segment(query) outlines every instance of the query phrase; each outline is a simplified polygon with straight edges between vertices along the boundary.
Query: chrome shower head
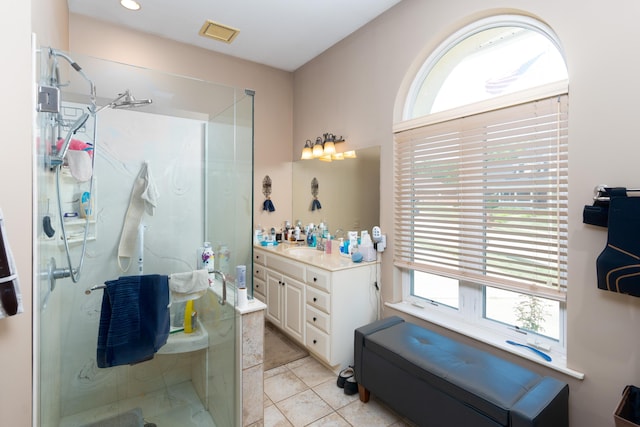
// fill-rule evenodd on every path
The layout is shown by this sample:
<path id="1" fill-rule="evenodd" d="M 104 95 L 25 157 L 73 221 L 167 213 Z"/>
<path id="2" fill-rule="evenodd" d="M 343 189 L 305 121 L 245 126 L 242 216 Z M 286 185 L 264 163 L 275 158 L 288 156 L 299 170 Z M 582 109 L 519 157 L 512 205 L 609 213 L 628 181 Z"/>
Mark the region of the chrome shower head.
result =
<path id="1" fill-rule="evenodd" d="M 132 95 L 128 89 L 125 92 L 121 93 L 114 99 L 109 103 L 95 110 L 94 114 L 108 108 L 117 109 L 128 109 L 148 105 L 154 102 L 150 99 L 146 99 L 138 100 Z"/>
<path id="2" fill-rule="evenodd" d="M 118 98 L 110 104 L 111 108 L 118 109 L 134 108 L 150 104 L 153 102 L 151 99 L 144 99 L 138 100 L 131 94 L 129 90 L 126 90 L 124 93 L 120 94 Z"/>

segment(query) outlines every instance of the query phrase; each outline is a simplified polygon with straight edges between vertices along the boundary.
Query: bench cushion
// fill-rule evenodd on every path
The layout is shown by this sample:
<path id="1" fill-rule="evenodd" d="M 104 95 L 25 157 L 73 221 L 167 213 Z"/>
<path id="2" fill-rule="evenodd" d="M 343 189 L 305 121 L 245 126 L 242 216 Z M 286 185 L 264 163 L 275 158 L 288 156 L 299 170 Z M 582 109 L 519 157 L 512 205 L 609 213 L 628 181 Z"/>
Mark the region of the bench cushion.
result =
<path id="1" fill-rule="evenodd" d="M 452 396 L 503 425 L 509 425 L 509 411 L 523 395 L 535 387 L 542 380 L 541 376 L 529 370 L 490 354 L 410 323 L 403 322 L 367 335 L 364 341 L 364 346 L 410 374 L 421 379 L 433 387 L 448 395 Z"/>

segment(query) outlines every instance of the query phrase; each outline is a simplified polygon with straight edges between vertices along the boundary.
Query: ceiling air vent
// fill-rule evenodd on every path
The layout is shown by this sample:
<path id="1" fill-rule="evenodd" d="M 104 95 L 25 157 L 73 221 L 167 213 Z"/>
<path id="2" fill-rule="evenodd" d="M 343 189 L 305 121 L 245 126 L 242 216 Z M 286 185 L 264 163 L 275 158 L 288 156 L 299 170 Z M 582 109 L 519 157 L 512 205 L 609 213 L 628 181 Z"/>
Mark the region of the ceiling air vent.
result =
<path id="1" fill-rule="evenodd" d="M 202 27 L 199 33 L 202 36 L 211 38 L 222 42 L 231 43 L 239 33 L 239 30 L 226 26 L 220 24 L 209 20 L 207 20 Z"/>

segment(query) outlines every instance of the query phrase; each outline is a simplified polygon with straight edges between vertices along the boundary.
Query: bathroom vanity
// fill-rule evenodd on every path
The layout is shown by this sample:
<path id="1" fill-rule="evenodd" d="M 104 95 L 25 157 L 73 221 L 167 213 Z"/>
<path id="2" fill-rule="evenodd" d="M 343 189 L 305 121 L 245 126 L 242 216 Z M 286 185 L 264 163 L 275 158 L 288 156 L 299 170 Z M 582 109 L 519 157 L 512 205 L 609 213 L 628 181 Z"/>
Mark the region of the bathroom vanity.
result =
<path id="1" fill-rule="evenodd" d="M 379 301 L 378 282 L 379 262 L 353 263 L 350 258 L 340 255 L 336 249 L 331 255 L 312 248 L 282 244 L 275 247 L 254 246 L 254 297 L 268 305 L 265 315 L 268 320 L 336 372 L 353 363 L 354 330 L 376 319 Z"/>

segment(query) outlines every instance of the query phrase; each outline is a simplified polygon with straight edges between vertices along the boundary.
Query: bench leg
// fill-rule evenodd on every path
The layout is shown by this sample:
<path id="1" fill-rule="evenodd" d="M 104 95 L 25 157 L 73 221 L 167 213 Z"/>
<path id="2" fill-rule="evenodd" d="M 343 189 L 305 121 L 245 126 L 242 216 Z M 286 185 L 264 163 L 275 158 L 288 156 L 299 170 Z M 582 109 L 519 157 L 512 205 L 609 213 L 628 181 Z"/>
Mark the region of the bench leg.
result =
<path id="1" fill-rule="evenodd" d="M 361 402 L 366 403 L 369 401 L 370 397 L 370 391 L 360 384 L 358 384 L 359 397 Z"/>

